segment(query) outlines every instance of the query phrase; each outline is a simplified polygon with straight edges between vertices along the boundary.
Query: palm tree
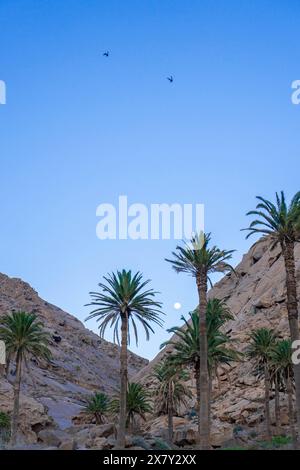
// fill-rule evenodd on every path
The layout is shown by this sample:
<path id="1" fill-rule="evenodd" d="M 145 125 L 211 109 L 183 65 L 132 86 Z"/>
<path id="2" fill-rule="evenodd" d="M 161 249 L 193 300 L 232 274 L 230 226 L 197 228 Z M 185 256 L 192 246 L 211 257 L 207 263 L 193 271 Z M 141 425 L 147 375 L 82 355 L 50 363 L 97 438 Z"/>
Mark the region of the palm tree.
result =
<path id="1" fill-rule="evenodd" d="M 94 394 L 86 399 L 86 403 L 84 409 L 85 413 L 90 415 L 94 417 L 96 422 L 96 424 L 103 424 L 104 422 L 104 417 L 107 412 L 108 412 L 110 403 L 109 399 L 107 395 L 101 392 L 95 392 Z"/>
<path id="2" fill-rule="evenodd" d="M 290 339 L 284 339 L 276 343 L 274 349 L 271 354 L 271 363 L 273 367 L 280 377 L 281 381 L 284 383 L 286 391 L 288 396 L 288 400 L 289 420 L 291 433 L 294 447 L 296 447 L 297 438 L 295 430 L 294 421 L 293 391 L 293 378 L 294 380 L 292 357 L 292 343 Z"/>
<path id="3" fill-rule="evenodd" d="M 209 412 L 210 408 L 209 403 L 209 384 L 208 363 L 206 314 L 207 304 L 207 285 L 209 281 L 212 286 L 210 278 L 211 273 L 233 271 L 233 269 L 228 263 L 232 256 L 233 250 L 221 250 L 215 246 L 209 247 L 211 239 L 211 235 L 202 233 L 198 236 L 197 233 L 191 241 L 191 245 L 185 243 L 184 246 L 176 246 L 176 252 L 172 252 L 173 259 L 166 259 L 178 273 L 182 272 L 191 275 L 195 278 L 196 282 L 199 300 L 199 329 L 200 343 L 199 347 L 200 371 L 200 391 L 201 395 L 200 410 L 200 445 L 201 449 L 208 449 L 210 446 L 209 425 L 210 419 Z"/>
<path id="4" fill-rule="evenodd" d="M 127 428 L 131 427 L 132 431 L 135 423 L 135 417 L 138 416 L 144 420 L 146 413 L 152 413 L 152 408 L 150 402 L 150 393 L 140 383 L 128 382 L 127 386 L 125 423 Z M 119 413 L 121 403 L 119 398 L 114 398 L 111 403 L 110 410 L 114 413 Z"/>
<path id="5" fill-rule="evenodd" d="M 11 427 L 11 420 L 9 414 L 6 413 L 2 411 L 0 411 L 0 450 L 2 449 L 9 440 L 10 439 Z"/>
<path id="6" fill-rule="evenodd" d="M 154 332 L 151 322 L 161 326 L 162 322 L 160 318 L 162 304 L 154 300 L 156 292 L 152 289 L 145 289 L 150 280 L 143 281 L 143 275 L 139 272 L 132 276 L 131 271 L 121 270 L 104 277 L 105 283 L 99 283 L 102 292 L 89 292 L 92 300 L 88 305 L 95 307 L 86 320 L 96 318 L 99 323 L 99 327 L 100 337 L 104 336 L 107 326 L 113 327 L 114 341 L 119 342 L 119 325 L 121 324 L 120 380 L 120 417 L 118 437 L 118 444 L 122 449 L 125 445 L 126 417 L 126 395 L 128 379 L 127 351 L 127 347 L 130 342 L 130 326 L 132 326 L 136 342 L 138 344 L 138 338 L 137 323 L 141 324 L 145 331 L 146 339 L 149 340 L 150 332 Z"/>
<path id="7" fill-rule="evenodd" d="M 185 383 L 189 377 L 188 373 L 167 359 L 154 367 L 154 378 L 157 380 L 158 384 L 155 391 L 155 395 L 156 411 L 158 415 L 163 414 L 168 414 L 168 440 L 171 444 L 173 440 L 173 418 L 174 414 L 178 413 L 181 405 L 187 406 L 188 400 L 192 395 L 190 388 Z"/>
<path id="8" fill-rule="evenodd" d="M 276 431 L 279 436 L 281 433 L 281 424 L 280 401 L 280 392 L 282 388 L 281 386 L 282 384 L 281 375 L 275 364 L 274 364 L 272 360 L 269 366 L 270 384 L 271 389 L 273 389 L 273 385 L 274 387 L 275 420 Z"/>
<path id="9" fill-rule="evenodd" d="M 272 241 L 271 249 L 279 244 L 284 259 L 286 275 L 287 306 L 290 334 L 292 342 L 296 341 L 300 339 L 298 316 L 298 307 L 295 268 L 295 258 L 294 253 L 295 243 L 300 240 L 300 192 L 296 193 L 287 207 L 284 192 L 280 194 L 276 193 L 276 202 L 275 204 L 259 196 L 257 198 L 259 202 L 256 207 L 256 210 L 251 211 L 246 215 L 253 215 L 258 218 L 254 220 L 247 229 L 243 229 L 249 231 L 247 238 L 253 234 L 262 234 L 267 237 Z M 296 391 L 296 404 L 298 432 L 300 436 L 300 364 L 294 364 L 294 372 Z"/>
<path id="10" fill-rule="evenodd" d="M 276 335 L 274 331 L 266 328 L 260 328 L 252 331 L 250 334 L 250 343 L 246 351 L 249 359 L 254 359 L 255 373 L 260 376 L 263 372 L 265 387 L 265 412 L 266 434 L 267 439 L 271 439 L 270 405 L 269 403 L 270 399 L 270 368 L 271 356 L 273 352 L 276 341 Z"/>
<path id="11" fill-rule="evenodd" d="M 229 364 L 240 359 L 240 354 L 236 351 L 228 347 L 231 341 L 229 335 L 220 331 L 221 327 L 229 320 L 234 319 L 224 301 L 217 299 L 210 299 L 207 304 L 206 315 L 208 353 L 207 364 L 209 376 L 209 394 L 211 394 L 211 381 L 213 373 L 217 371 L 218 364 Z M 173 353 L 169 359 L 172 363 L 182 366 L 192 366 L 196 384 L 199 434 L 200 434 L 200 425 L 201 421 L 200 410 L 201 397 L 200 384 L 200 350 L 199 317 L 198 308 L 190 313 L 190 319 L 187 321 L 183 315 L 181 319 L 185 324 L 181 327 L 173 327 L 167 331 L 174 334 L 175 338 L 162 344 L 161 347 L 168 345 L 173 345 Z"/>
<path id="12" fill-rule="evenodd" d="M 42 322 L 38 320 L 36 314 L 19 311 L 4 315 L 0 320 L 0 339 L 4 341 L 6 346 L 6 350 L 10 358 L 15 358 L 16 364 L 16 375 L 14 383 L 14 401 L 12 417 L 11 444 L 15 446 L 18 428 L 19 412 L 19 403 L 22 374 L 22 369 L 23 363 L 28 356 L 49 360 L 51 356 L 51 352 L 48 348 L 49 342 L 49 336 L 44 330 Z"/>

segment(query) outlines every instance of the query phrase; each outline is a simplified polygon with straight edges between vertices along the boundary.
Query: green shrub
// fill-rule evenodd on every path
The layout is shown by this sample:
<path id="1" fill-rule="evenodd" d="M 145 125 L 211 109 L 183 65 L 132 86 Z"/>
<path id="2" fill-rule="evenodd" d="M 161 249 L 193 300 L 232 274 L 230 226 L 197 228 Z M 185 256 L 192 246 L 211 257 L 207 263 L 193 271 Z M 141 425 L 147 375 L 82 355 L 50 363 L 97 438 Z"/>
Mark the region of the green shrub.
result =
<path id="1" fill-rule="evenodd" d="M 160 439 L 156 439 L 155 442 L 154 449 L 161 450 L 172 450 L 172 449 L 168 443 Z"/>
<path id="2" fill-rule="evenodd" d="M 280 447 L 291 443 L 292 442 L 292 438 L 289 436 L 284 436 L 280 435 L 282 436 L 274 436 L 272 439 L 272 445 L 275 447 Z"/>
<path id="3" fill-rule="evenodd" d="M 132 442 L 134 446 L 140 447 L 146 450 L 150 450 L 151 449 L 151 445 L 148 443 L 146 441 L 142 436 L 135 436 L 132 438 Z"/>
<path id="4" fill-rule="evenodd" d="M 0 430 L 5 429 L 9 429 L 10 427 L 10 416 L 6 413 L 2 411 L 0 411 Z"/>
<path id="5" fill-rule="evenodd" d="M 228 447 L 221 450 L 228 450 L 233 451 L 231 450 L 235 451 L 246 450 L 246 448 L 238 446 L 233 446 L 235 447 Z"/>
<path id="6" fill-rule="evenodd" d="M 9 441 L 10 437 L 10 424 L 11 426 L 10 416 L 6 413 L 2 411 L 0 411 L 0 445 L 2 448 L 2 445 L 7 443 Z"/>
<path id="7" fill-rule="evenodd" d="M 260 448 L 269 450 L 272 449 L 276 448 L 276 449 L 291 443 L 292 441 L 291 437 L 287 436 L 273 436 L 271 440 L 272 441 L 260 441 L 256 444 L 258 444 Z"/>

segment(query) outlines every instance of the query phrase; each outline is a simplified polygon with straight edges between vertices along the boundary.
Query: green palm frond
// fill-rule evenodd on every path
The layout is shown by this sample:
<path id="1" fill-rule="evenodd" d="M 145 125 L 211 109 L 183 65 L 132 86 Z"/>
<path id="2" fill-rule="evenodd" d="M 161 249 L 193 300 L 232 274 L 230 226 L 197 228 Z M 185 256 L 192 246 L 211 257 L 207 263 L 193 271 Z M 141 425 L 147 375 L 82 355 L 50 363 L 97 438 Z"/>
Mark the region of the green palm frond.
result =
<path id="1" fill-rule="evenodd" d="M 265 328 L 259 328 L 252 331 L 249 336 L 250 343 L 246 350 L 246 354 L 248 358 L 255 361 L 255 366 L 258 374 L 262 372 L 263 365 L 270 363 L 271 359 L 277 339 L 277 335 L 275 331 L 271 329 Z"/>
<path id="2" fill-rule="evenodd" d="M 250 224 L 248 228 L 242 229 L 249 232 L 246 237 L 247 238 L 254 234 L 261 234 L 266 237 L 267 236 L 272 239 L 272 247 L 279 243 L 285 243 L 285 241 L 300 241 L 300 191 L 295 194 L 290 203 L 287 207 L 285 196 L 283 190 L 279 193 L 276 193 L 275 197 L 276 201 L 275 204 L 260 196 L 257 196 L 258 203 L 255 210 L 250 211 L 245 215 L 252 215 L 256 217 Z"/>
<path id="3" fill-rule="evenodd" d="M 107 395 L 101 392 L 95 392 L 94 394 L 86 399 L 86 403 L 84 408 L 86 412 L 91 414 L 98 413 L 104 414 L 108 411 L 109 405 L 109 399 Z"/>
<path id="4" fill-rule="evenodd" d="M 0 320 L 0 339 L 5 342 L 7 354 L 11 357 L 17 355 L 20 360 L 24 359 L 26 355 L 31 355 L 37 358 L 49 360 L 51 356 L 51 353 L 48 347 L 50 339 L 50 336 L 45 331 L 42 323 L 35 314 L 22 311 L 17 311 L 10 314 L 4 315 Z"/>
<path id="5" fill-rule="evenodd" d="M 217 299 L 209 299 L 207 306 L 206 316 L 207 328 L 208 352 L 208 365 L 211 372 L 217 368 L 220 364 L 229 364 L 232 362 L 241 360 L 242 354 L 229 346 L 233 343 L 228 333 L 223 332 L 222 328 L 227 321 L 234 318 L 224 301 Z M 170 328 L 168 332 L 173 333 L 175 338 L 162 344 L 161 348 L 167 345 L 173 345 L 173 352 L 169 358 L 174 364 L 187 365 L 194 365 L 200 362 L 199 317 L 198 309 L 189 314 L 190 316 L 189 320 L 182 316 L 183 326 Z"/>
<path id="6" fill-rule="evenodd" d="M 287 378 L 289 377 L 293 379 L 293 373 L 292 350 L 292 341 L 289 339 L 285 339 L 283 340 L 277 341 L 271 353 L 270 361 L 270 365 L 274 372 L 278 374 L 281 384 L 284 384 Z"/>
<path id="7" fill-rule="evenodd" d="M 192 397 L 192 390 L 184 383 L 189 379 L 189 374 L 184 370 L 173 362 L 168 359 L 154 366 L 154 373 L 153 375 L 157 382 L 157 386 L 155 390 L 155 396 L 156 410 L 157 414 L 167 414 L 170 409 L 174 413 L 178 413 L 181 405 L 187 406 L 188 399 Z"/>
<path id="8" fill-rule="evenodd" d="M 126 426 L 133 422 L 135 416 L 138 416 L 144 420 L 146 413 L 151 413 L 152 409 L 150 401 L 150 392 L 144 388 L 142 384 L 138 383 L 130 382 L 129 381 L 127 389 L 127 396 L 126 400 L 127 414 Z M 115 414 L 119 413 L 120 405 L 120 400 L 116 396 L 111 402 L 110 407 L 110 411 Z"/>
<path id="9" fill-rule="evenodd" d="M 99 322 L 99 332 L 101 337 L 104 336 L 107 327 L 113 328 L 113 338 L 115 342 L 119 343 L 119 328 L 122 317 L 126 316 L 129 322 L 128 335 L 128 341 L 130 344 L 130 327 L 132 327 L 136 343 L 138 343 L 138 335 L 137 324 L 141 325 L 145 332 L 146 338 L 148 341 L 151 332 L 154 332 L 151 322 L 161 326 L 163 322 L 160 316 L 164 313 L 161 311 L 162 303 L 155 300 L 156 291 L 146 288 L 150 280 L 143 281 L 143 275 L 139 272 L 133 275 L 130 271 L 123 270 L 108 275 L 104 277 L 105 283 L 99 282 L 100 292 L 90 292 L 91 301 L 87 306 L 95 307 L 90 313 L 86 320 L 94 318 Z"/>
<path id="10" fill-rule="evenodd" d="M 172 252 L 173 259 L 166 259 L 167 262 L 171 263 L 174 270 L 179 273 L 182 272 L 187 273 L 195 277 L 204 271 L 207 273 L 209 282 L 211 283 L 210 277 L 209 275 L 215 272 L 225 273 L 230 271 L 234 272 L 233 267 L 228 262 L 232 257 L 232 253 L 236 250 L 221 250 L 215 246 L 209 247 L 211 239 L 211 233 L 205 234 L 195 235 L 190 244 L 184 242 L 183 246 L 178 245 L 176 248 L 177 252 Z"/>

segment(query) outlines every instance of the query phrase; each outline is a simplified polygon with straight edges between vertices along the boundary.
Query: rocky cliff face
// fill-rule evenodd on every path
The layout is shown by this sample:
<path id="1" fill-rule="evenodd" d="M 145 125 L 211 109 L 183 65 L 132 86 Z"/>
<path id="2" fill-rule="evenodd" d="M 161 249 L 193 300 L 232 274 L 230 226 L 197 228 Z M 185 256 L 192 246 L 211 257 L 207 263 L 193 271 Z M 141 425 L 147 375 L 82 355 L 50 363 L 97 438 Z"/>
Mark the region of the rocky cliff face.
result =
<path id="1" fill-rule="evenodd" d="M 221 281 L 217 283 L 209 293 L 210 298 L 214 297 L 225 300 L 235 316 L 235 320 L 226 323 L 226 330 L 231 330 L 231 336 L 235 341 L 237 350 L 244 351 L 248 343 L 248 335 L 251 330 L 260 327 L 274 328 L 282 338 L 289 335 L 286 305 L 285 272 L 283 260 L 278 248 L 271 251 L 267 241 L 263 240 L 253 245 L 249 252 L 244 256 L 241 262 L 236 268 L 236 274 L 226 275 Z M 251 363 L 245 362 L 235 364 L 227 370 L 219 370 L 220 384 L 214 383 L 212 410 L 212 431 L 213 441 L 216 445 L 222 440 L 231 438 L 233 430 L 237 425 L 258 427 L 264 420 L 263 407 L 263 383 L 253 376 Z M 151 386 L 153 380 L 151 374 L 154 365 L 158 362 L 167 354 L 171 352 L 171 348 L 167 347 L 159 353 L 157 357 L 136 375 L 135 379 Z M 299 288 L 298 292 L 300 298 L 300 243 L 295 248 L 297 284 Z M 282 425 L 287 424 L 286 404 L 283 396 L 281 396 L 282 408 Z M 186 420 L 185 426 L 195 427 L 190 421 Z M 190 382 L 195 391 L 195 381 L 191 378 Z M 195 399 L 189 406 L 192 407 L 195 403 Z M 271 409 L 274 401 L 272 396 Z M 153 426 L 159 426 L 156 421 Z M 183 410 L 184 415 L 187 410 Z"/>
<path id="2" fill-rule="evenodd" d="M 23 385 L 21 401 L 21 426 L 29 441 L 35 442 L 41 428 L 53 422 L 63 430 L 71 426 L 71 419 L 80 412 L 85 396 L 95 390 L 103 390 L 111 394 L 117 389 L 119 380 L 119 352 L 118 347 L 103 340 L 85 328 L 82 323 L 72 316 L 58 308 L 42 300 L 29 285 L 18 279 L 12 279 L 0 273 L 0 315 L 14 309 L 22 309 L 35 312 L 43 321 L 52 338 L 51 349 L 54 357 L 50 364 L 38 363 L 30 361 Z M 271 251 L 267 241 L 260 241 L 251 248 L 236 268 L 236 274 L 227 275 L 209 292 L 209 296 L 225 300 L 235 316 L 235 320 L 227 323 L 226 330 L 231 330 L 231 337 L 235 340 L 236 348 L 242 351 L 247 347 L 249 331 L 262 326 L 276 329 L 279 335 L 285 337 L 289 334 L 286 306 L 285 273 L 283 260 L 278 249 Z M 234 431 L 239 428 L 259 430 L 264 421 L 263 402 L 263 383 L 253 376 L 251 363 L 247 362 L 233 364 L 228 370 L 219 370 L 220 381 L 213 384 L 212 422 L 212 443 L 217 446 L 232 438 Z M 145 383 L 149 389 L 153 384 L 152 371 L 155 364 L 172 351 L 170 347 L 161 351 L 151 363 L 133 354 L 129 354 L 129 371 L 133 380 Z M 182 444 L 194 444 L 197 433 L 197 426 L 191 410 L 196 404 L 193 397 L 187 409 L 182 410 L 181 416 L 174 419 L 175 431 L 175 442 Z M 11 410 L 13 392 L 11 384 L 0 377 L 0 410 Z M 161 436 L 163 428 L 167 427 L 165 417 L 153 418 L 149 416 L 145 428 L 152 436 Z M 283 426 L 288 424 L 286 399 L 281 393 L 281 421 Z M 297 282 L 300 295 L 300 243 L 295 248 Z M 195 392 L 195 383 L 192 375 L 189 382 Z M 274 418 L 273 406 L 274 398 L 272 395 L 271 411 Z M 14 372 L 13 365 L 10 372 Z"/>
<path id="3" fill-rule="evenodd" d="M 81 322 L 71 315 L 41 299 L 33 288 L 28 284 L 19 279 L 10 278 L 4 274 L 0 274 L 0 316 L 13 310 L 23 310 L 36 313 L 43 322 L 52 339 L 50 348 L 53 355 L 51 364 L 41 363 L 31 360 L 28 365 L 28 369 L 24 374 L 24 380 L 22 388 L 21 425 L 26 436 L 34 443 L 36 436 L 35 432 L 52 420 L 61 428 L 65 428 L 71 424 L 71 418 L 81 410 L 84 398 L 91 392 L 102 390 L 110 394 L 115 392 L 118 388 L 119 382 L 119 347 L 101 339 L 97 335 L 85 328 Z M 0 409 L 5 411 L 11 409 L 12 401 L 12 387 L 5 379 L 0 377 Z M 133 353 L 129 353 L 129 372 L 130 376 L 135 374 L 149 362 Z M 13 364 L 10 373 L 15 373 Z"/>

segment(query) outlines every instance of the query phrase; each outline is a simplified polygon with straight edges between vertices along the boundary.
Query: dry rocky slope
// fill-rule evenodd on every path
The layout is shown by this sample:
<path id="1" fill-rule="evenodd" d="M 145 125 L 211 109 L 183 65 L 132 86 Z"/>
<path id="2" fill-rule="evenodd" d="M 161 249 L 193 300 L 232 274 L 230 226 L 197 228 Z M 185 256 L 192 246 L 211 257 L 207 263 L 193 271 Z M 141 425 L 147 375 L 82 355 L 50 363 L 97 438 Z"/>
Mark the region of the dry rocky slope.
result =
<path id="1" fill-rule="evenodd" d="M 92 392 L 101 390 L 111 394 L 117 392 L 119 381 L 119 348 L 115 345 L 100 339 L 97 335 L 85 328 L 79 320 L 55 306 L 41 299 L 33 288 L 28 284 L 19 279 L 12 278 L 0 273 L 0 315 L 15 310 L 23 310 L 36 313 L 43 322 L 52 339 L 51 346 L 53 357 L 50 364 L 33 360 L 28 362 L 28 372 L 25 368 L 21 399 L 21 426 L 24 434 L 29 442 L 36 442 L 37 434 L 42 427 L 53 424 L 63 429 L 71 425 L 73 416 L 77 415 L 82 408 L 84 398 Z M 0 410 L 5 411 L 11 410 L 13 393 L 12 386 L 4 377 L 0 375 Z M 130 377 L 149 362 L 133 353 L 129 353 L 129 371 Z M 10 368 L 12 375 L 14 372 L 14 364 Z"/>
<path id="2" fill-rule="evenodd" d="M 270 250 L 268 240 L 261 240 L 253 245 L 236 268 L 236 274 L 227 275 L 210 290 L 209 297 L 225 300 L 236 319 L 226 324 L 226 331 L 232 330 L 231 336 L 235 341 L 235 347 L 241 351 L 245 350 L 248 342 L 248 335 L 251 330 L 260 327 L 274 328 L 282 337 L 288 336 L 289 332 L 286 305 L 285 271 L 283 260 L 279 249 Z M 245 427 L 248 431 L 252 427 L 258 429 L 262 426 L 263 418 L 263 383 L 253 376 L 251 364 L 247 361 L 219 371 L 220 383 L 215 382 L 214 386 L 212 410 L 212 441 L 216 446 L 232 438 L 235 430 Z M 194 399 L 190 404 L 189 409 L 182 412 L 182 417 L 177 418 L 176 429 L 176 441 L 192 441 L 197 429 L 194 420 L 187 416 L 189 411 L 196 404 Z M 145 368 L 138 372 L 134 379 L 150 386 L 154 383 L 151 374 L 154 365 L 160 361 L 165 355 L 171 353 L 172 349 L 170 346 L 161 351 Z M 300 298 L 300 243 L 295 249 L 298 296 Z M 166 425 L 161 417 L 147 425 L 152 435 L 158 433 L 160 428 Z M 286 403 L 282 395 L 282 426 L 288 423 Z M 195 388 L 195 381 L 191 376 L 190 385 Z M 274 399 L 271 400 L 271 408 L 273 417 Z"/>
<path id="3" fill-rule="evenodd" d="M 118 347 L 103 340 L 85 328 L 79 320 L 41 299 L 29 285 L 18 279 L 12 279 L 0 274 L 0 315 L 14 309 L 22 309 L 35 312 L 45 324 L 52 337 L 51 347 L 53 358 L 51 364 L 29 362 L 30 373 L 24 374 L 25 379 L 22 391 L 21 410 L 21 427 L 28 441 L 34 443 L 38 440 L 45 447 L 59 447 L 63 449 L 82 448 L 113 448 L 115 429 L 111 423 L 103 426 L 87 425 L 79 417 L 77 425 L 72 424 L 72 417 L 80 414 L 84 397 L 92 391 L 101 389 L 111 394 L 117 389 L 119 380 L 119 352 Z M 242 351 L 247 347 L 249 331 L 262 326 L 276 329 L 283 337 L 289 335 L 286 306 L 285 273 L 283 260 L 278 249 L 270 250 L 268 241 L 264 240 L 254 244 L 236 268 L 236 274 L 227 275 L 209 291 L 209 296 L 225 300 L 236 318 L 226 324 L 226 331 L 231 330 L 231 337 L 235 340 L 236 348 Z M 220 383 L 214 382 L 212 410 L 212 445 L 222 446 L 232 442 L 233 437 L 248 441 L 252 430 L 259 431 L 263 423 L 263 383 L 253 376 L 251 364 L 245 361 L 219 371 Z M 175 443 L 179 445 L 194 445 L 197 435 L 197 426 L 194 411 L 195 397 L 174 421 L 175 431 Z M 167 346 L 151 363 L 133 354 L 129 354 L 129 369 L 132 379 L 145 384 L 150 388 L 153 384 L 152 372 L 154 365 L 173 349 Z M 154 418 L 149 416 L 144 426 L 144 444 L 151 446 L 156 437 L 165 437 L 167 424 L 166 417 Z M 0 376 L 0 410 L 11 410 L 12 402 L 12 385 Z M 295 248 L 297 284 L 300 292 L 300 243 Z M 286 400 L 282 394 L 281 399 L 282 408 L 281 419 L 283 427 L 288 424 Z M 135 445 L 129 436 L 128 446 L 140 446 L 142 441 Z M 190 385 L 195 389 L 195 381 L 191 374 Z M 274 417 L 274 398 L 272 395 L 271 408 Z"/>

